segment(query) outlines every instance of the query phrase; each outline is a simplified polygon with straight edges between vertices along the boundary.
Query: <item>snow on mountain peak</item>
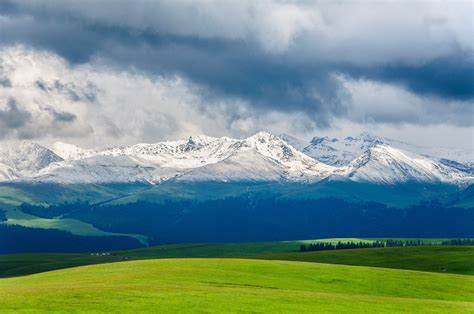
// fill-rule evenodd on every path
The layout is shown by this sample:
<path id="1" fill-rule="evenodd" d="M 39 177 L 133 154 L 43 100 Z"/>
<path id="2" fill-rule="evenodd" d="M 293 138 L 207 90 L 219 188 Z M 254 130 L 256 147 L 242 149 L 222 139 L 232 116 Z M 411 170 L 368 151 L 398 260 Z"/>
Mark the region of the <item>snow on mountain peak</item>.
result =
<path id="1" fill-rule="evenodd" d="M 16 179 L 19 177 L 15 170 L 8 166 L 4 164 L 0 163 L 0 181 L 8 181 Z"/>
<path id="2" fill-rule="evenodd" d="M 39 180 L 67 182 L 92 182 L 95 177 L 98 182 L 115 178 L 116 181 L 142 181 L 159 182 L 173 178 L 200 180 L 211 179 L 219 181 L 240 180 L 275 180 L 279 178 L 285 178 L 293 180 L 318 180 L 334 173 L 334 168 L 305 155 L 278 137 L 268 132 L 260 132 L 244 139 L 234 139 L 226 137 L 191 136 L 182 140 L 160 142 L 151 144 L 139 144 L 123 147 L 114 147 L 101 151 L 96 152 L 83 150 L 73 145 L 61 143 L 54 145 L 60 155 L 65 157 L 66 161 L 62 163 L 57 163 L 43 170 L 39 175 Z M 117 165 L 113 164 L 113 160 L 117 160 Z M 85 175 L 81 176 L 82 171 Z"/>
<path id="3" fill-rule="evenodd" d="M 315 177 L 319 178 L 328 176 L 334 169 L 332 167 L 317 161 L 302 153 L 283 140 L 276 136 L 267 132 L 260 132 L 244 140 L 248 145 L 264 156 L 270 158 L 280 164 L 287 168 L 288 174 L 293 177 Z"/>
<path id="4" fill-rule="evenodd" d="M 22 175 L 29 176 L 36 174 L 40 170 L 46 167 L 51 163 L 63 161 L 63 159 L 47 148 L 33 142 L 27 141 L 20 141 L 22 142 L 10 143 L 3 143 L 0 149 L 0 162 Z"/>
<path id="5" fill-rule="evenodd" d="M 307 143 L 290 135 L 286 134 L 283 133 L 283 134 L 278 135 L 278 137 L 286 142 L 295 148 L 300 151 L 307 145 Z"/>
<path id="6" fill-rule="evenodd" d="M 346 175 L 356 181 L 360 181 L 378 183 L 387 183 L 391 184 L 395 183 L 412 181 L 415 182 L 433 182 L 460 183 L 466 180 L 472 181 L 474 177 L 465 175 L 461 172 L 425 157 L 412 153 L 404 152 L 385 144 L 379 144 L 370 148 L 363 154 L 354 160 L 348 165 Z"/>
<path id="7" fill-rule="evenodd" d="M 94 152 L 79 147 L 79 146 L 72 144 L 60 142 L 55 142 L 53 145 L 53 150 L 57 155 L 66 160 L 67 159 L 73 159 L 73 160 L 91 156 L 95 153 Z"/>
<path id="8" fill-rule="evenodd" d="M 357 140 L 374 143 L 381 144 L 381 143 L 385 143 L 386 141 L 384 138 L 380 137 L 368 132 L 363 132 L 359 134 L 359 136 L 352 140 Z"/>
<path id="9" fill-rule="evenodd" d="M 324 137 L 315 137 L 309 142 L 305 142 L 292 138 L 292 141 L 298 143 L 298 150 L 309 156 L 329 165 L 340 167 L 349 165 L 349 163 L 366 152 L 369 149 L 378 145 L 385 144 L 403 151 L 407 151 L 414 152 L 445 164 L 449 164 L 455 168 L 464 169 L 468 172 L 473 168 L 473 153 L 472 149 L 451 149 L 439 147 L 425 147 L 406 143 L 401 141 L 380 137 L 367 132 L 363 132 L 355 137 L 348 136 L 343 139 Z"/>
<path id="10" fill-rule="evenodd" d="M 315 138 L 314 136 L 310 142 L 310 143 L 315 145 L 322 144 L 326 142 L 331 142 L 333 143 L 338 141 L 338 139 L 336 138 L 332 138 L 332 139 L 327 136 L 323 137 L 318 137 L 316 136 Z"/>
<path id="11" fill-rule="evenodd" d="M 123 155 L 138 157 L 153 163 L 160 167 L 177 168 L 183 169 L 199 167 L 204 165 L 218 162 L 227 157 L 231 154 L 232 146 L 237 140 L 231 139 L 226 137 L 218 138 L 199 135 L 201 136 L 191 136 L 184 140 L 167 141 L 150 144 L 140 144 L 124 147 L 114 147 L 98 153 L 100 155 L 112 155 L 116 156 Z"/>
<path id="12" fill-rule="evenodd" d="M 443 162 L 391 146 L 390 141 L 371 135 L 363 134 L 355 138 L 348 138 L 341 140 L 324 137 L 316 137 L 305 147 L 298 150 L 285 140 L 268 132 L 259 132 L 243 140 L 225 137 L 193 136 L 181 140 L 113 147 L 101 151 L 85 150 L 75 145 L 58 142 L 54 144 L 54 152 L 40 145 L 29 142 L 21 142 L 11 146 L 3 145 L 0 150 L 0 181 L 15 179 L 67 183 L 133 182 L 138 181 L 157 183 L 171 179 L 180 180 L 247 181 L 270 181 L 283 180 L 313 182 L 330 177 L 344 177 L 350 180 L 387 184 L 410 181 L 425 182 L 444 182 L 458 184 L 474 181 L 472 173 L 464 170 L 463 165 L 447 161 Z"/>

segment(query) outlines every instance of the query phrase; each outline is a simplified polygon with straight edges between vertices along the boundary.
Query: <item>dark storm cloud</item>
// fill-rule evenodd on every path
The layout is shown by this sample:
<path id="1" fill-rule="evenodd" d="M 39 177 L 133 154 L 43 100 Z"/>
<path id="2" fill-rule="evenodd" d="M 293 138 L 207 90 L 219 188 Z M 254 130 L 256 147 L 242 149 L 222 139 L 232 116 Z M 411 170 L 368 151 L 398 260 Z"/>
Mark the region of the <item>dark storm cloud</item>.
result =
<path id="1" fill-rule="evenodd" d="M 44 110 L 46 110 L 49 112 L 50 112 L 54 119 L 54 122 L 65 123 L 67 123 L 74 122 L 76 119 L 77 118 L 75 114 L 67 112 L 63 112 L 57 111 L 51 108 L 48 108 Z"/>
<path id="2" fill-rule="evenodd" d="M 210 88 L 212 92 L 205 98 L 233 96 L 246 99 L 255 106 L 262 109 L 274 109 L 284 111 L 304 111 L 313 116 L 316 122 L 321 125 L 325 124 L 329 115 L 341 114 L 345 112 L 344 95 L 340 82 L 332 75 L 331 68 L 320 64 L 313 64 L 305 66 L 295 66 L 285 60 L 282 56 L 256 54 L 252 46 L 244 42 L 235 41 L 199 40 L 173 40 L 168 38 L 131 46 L 116 46 L 109 49 L 108 57 L 120 64 L 131 64 L 136 67 L 165 75 L 177 73 Z"/>
<path id="3" fill-rule="evenodd" d="M 351 50 L 356 48 L 360 38 L 349 38 L 338 50 L 332 51 L 331 29 L 322 37 L 306 38 L 305 28 L 299 33 L 284 27 L 273 35 L 271 27 L 265 30 L 262 35 L 253 35 L 261 29 L 259 13 L 250 16 L 255 20 L 246 21 L 254 27 L 248 30 L 237 24 L 222 25 L 222 29 L 215 28 L 220 23 L 205 25 L 205 17 L 198 19 L 203 13 L 195 9 L 189 11 L 183 10 L 184 5 L 192 6 L 192 2 L 177 2 L 175 12 L 172 4 L 144 3 L 144 8 L 134 7 L 141 13 L 129 12 L 130 4 L 104 1 L 103 5 L 88 1 L 67 4 L 51 1 L 43 5 L 35 1 L 3 1 L 0 7 L 0 14 L 3 18 L 0 41 L 4 44 L 22 43 L 31 46 L 54 51 L 73 63 L 84 63 L 94 59 L 119 67 L 134 67 L 149 73 L 170 76 L 178 74 L 206 87 L 209 92 L 208 97 L 233 97 L 246 100 L 258 109 L 271 109 L 285 112 L 302 111 L 309 115 L 320 126 L 327 126 L 333 116 L 343 117 L 347 114 L 350 98 L 342 83 L 334 75 L 339 74 L 355 79 L 369 79 L 381 82 L 400 85 L 416 94 L 452 101 L 474 101 L 474 96 L 472 51 L 446 40 L 447 48 L 443 50 L 444 56 L 431 56 L 430 51 L 422 52 L 424 60 L 417 62 L 408 61 L 396 56 L 373 64 L 350 58 Z M 406 47 L 395 47 L 392 51 L 412 51 L 420 58 L 416 47 L 408 39 Z M 361 50 L 370 56 L 377 48 L 370 42 Z M 287 32 L 294 32 L 294 50 L 285 40 Z M 221 12 L 232 20 L 232 11 Z M 299 49 L 307 44 L 315 49 Z M 410 123 L 416 123 L 417 117 L 410 117 Z M 383 52 L 372 59 L 383 59 Z M 271 8 L 273 4 L 269 2 L 261 2 Z M 285 7 L 285 14 L 294 7 Z M 433 108 L 433 112 L 443 112 L 438 108 Z M 278 40 L 287 43 L 275 45 Z M 309 21 L 315 20 L 315 16 L 310 16 Z M 39 83 L 38 88 L 47 88 Z M 274 2 L 279 5 L 284 2 Z"/>
<path id="4" fill-rule="evenodd" d="M 7 78 L 0 78 L 0 86 L 3 87 L 11 87 L 12 85 L 11 86 L 11 81 Z"/>
<path id="5" fill-rule="evenodd" d="M 41 79 L 35 81 L 36 87 L 45 92 L 55 91 L 65 95 L 72 101 L 75 102 L 81 101 L 94 102 L 97 96 L 96 93 L 96 87 L 89 84 L 88 88 L 85 90 L 78 91 L 76 87 L 73 83 L 64 84 L 59 80 L 55 80 L 49 83 L 45 82 Z"/>
<path id="6" fill-rule="evenodd" d="M 267 55 L 259 53 L 254 44 L 237 40 L 203 39 L 162 35 L 146 31 L 137 34 L 120 28 L 113 28 L 95 25 L 80 25 L 80 21 L 68 20 L 39 22 L 36 16 L 34 20 L 25 22 L 24 31 L 16 34 L 17 26 L 13 27 L 4 41 L 11 43 L 19 41 L 39 48 L 52 50 L 74 63 L 86 62 L 94 57 L 99 57 L 113 65 L 127 67 L 131 66 L 154 74 L 169 75 L 179 74 L 207 87 L 213 92 L 207 96 L 219 97 L 231 96 L 249 100 L 255 106 L 286 111 L 300 110 L 312 115 L 317 123 L 322 126 L 327 124 L 327 120 L 330 115 L 343 113 L 345 109 L 341 97 L 340 83 L 331 75 L 331 68 L 324 65 L 314 64 L 303 66 L 294 66 L 281 56 L 275 55 Z M 39 81 L 38 88 L 46 88 Z M 32 32 L 26 30 L 35 28 Z"/>
<path id="7" fill-rule="evenodd" d="M 401 85 L 417 94 L 438 96 L 447 99 L 451 99 L 468 101 L 474 99 L 474 60 L 473 56 L 460 52 L 449 57 L 439 58 L 423 64 L 419 65 L 408 66 L 403 64 L 394 64 L 372 68 L 356 68 L 349 66 L 345 67 L 345 72 L 355 77 L 361 78 L 374 79 L 379 81 L 395 83 Z"/>
<path id="8" fill-rule="evenodd" d="M 32 116 L 29 112 L 19 109 L 17 105 L 16 100 L 10 97 L 6 104 L 6 108 L 2 110 L 0 108 L 0 133 L 4 134 L 8 133 L 12 129 L 18 129 L 26 125 Z"/>

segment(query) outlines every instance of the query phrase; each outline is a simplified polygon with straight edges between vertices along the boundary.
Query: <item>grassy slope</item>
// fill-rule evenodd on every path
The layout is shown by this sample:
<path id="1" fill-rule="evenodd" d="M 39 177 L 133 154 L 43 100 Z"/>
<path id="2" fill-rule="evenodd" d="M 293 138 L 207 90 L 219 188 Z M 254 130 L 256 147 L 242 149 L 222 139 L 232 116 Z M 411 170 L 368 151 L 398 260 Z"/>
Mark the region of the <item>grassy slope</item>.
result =
<path id="1" fill-rule="evenodd" d="M 380 267 L 415 270 L 435 272 L 447 272 L 452 273 L 474 275 L 474 246 L 429 246 L 427 247 L 404 247 L 361 249 L 294 253 L 263 254 L 254 256 L 254 258 L 261 259 L 301 261 L 336 264 Z"/>
<path id="2" fill-rule="evenodd" d="M 372 242 L 374 240 L 354 238 L 332 238 L 328 239 L 306 240 L 271 242 L 239 243 L 207 244 L 190 244 L 164 245 L 119 252 L 125 254 L 130 254 L 136 257 L 221 257 L 249 255 L 256 254 L 275 253 L 294 252 L 299 250 L 301 244 L 305 244 L 319 242 L 336 244 L 338 241 L 345 242 Z"/>
<path id="3" fill-rule="evenodd" d="M 5 311 L 19 312 L 82 311 L 98 311 L 106 309 L 110 312 L 150 312 L 182 312 L 202 310 L 223 312 L 250 311 L 346 312 L 407 312 L 474 312 L 474 277 L 468 276 L 361 267 L 296 262 L 226 259 L 168 259 L 127 262 L 80 267 L 15 278 L 0 279 L 0 307 Z"/>
<path id="4" fill-rule="evenodd" d="M 49 253 L 27 254 L 0 254 L 0 277 L 10 277 L 76 266 L 121 261 L 125 256 L 132 260 L 162 258 L 213 257 L 240 257 L 251 256 L 252 258 L 265 259 L 298 260 L 315 262 L 408 269 L 429 271 L 448 272 L 474 275 L 474 247 L 461 247 L 457 246 L 447 247 L 417 247 L 370 249 L 344 250 L 302 253 L 296 252 L 302 242 L 314 242 L 314 240 L 304 241 L 272 242 L 266 243 L 220 244 L 190 244 L 168 245 L 126 251 L 114 252 L 112 256 L 92 256 L 88 254 L 67 254 Z M 337 239 L 318 240 L 321 241 L 337 241 Z"/>
<path id="5" fill-rule="evenodd" d="M 146 246 L 147 242 L 147 237 L 142 235 L 135 234 L 115 233 L 103 231 L 90 224 L 74 219 L 50 219 L 37 217 L 23 212 L 17 209 L 6 209 L 5 211 L 7 219 L 6 224 L 15 225 L 26 227 L 44 229 L 53 229 L 67 231 L 75 235 L 84 236 L 124 236 L 131 237 L 136 239 Z"/>
<path id="6" fill-rule="evenodd" d="M 27 254 L 0 254 L 0 277 L 9 277 L 25 275 L 78 266 L 114 262 L 122 261 L 122 257 L 114 256 L 91 256 L 87 254 L 49 253 L 29 253 Z"/>
<path id="7" fill-rule="evenodd" d="M 31 254 L 0 254 L 0 277 L 16 276 L 69 267 L 117 261 L 121 261 L 125 256 L 132 259 L 171 258 L 200 257 L 223 257 L 240 256 L 271 253 L 281 253 L 297 251 L 302 243 L 310 242 L 314 242 L 317 240 L 303 240 L 301 241 L 269 242 L 253 243 L 219 244 L 187 244 L 165 245 L 125 251 L 114 252 L 114 256 L 92 256 L 88 254 L 61 254 L 53 253 Z M 316 241 L 333 242 L 341 239 L 327 239 Z"/>

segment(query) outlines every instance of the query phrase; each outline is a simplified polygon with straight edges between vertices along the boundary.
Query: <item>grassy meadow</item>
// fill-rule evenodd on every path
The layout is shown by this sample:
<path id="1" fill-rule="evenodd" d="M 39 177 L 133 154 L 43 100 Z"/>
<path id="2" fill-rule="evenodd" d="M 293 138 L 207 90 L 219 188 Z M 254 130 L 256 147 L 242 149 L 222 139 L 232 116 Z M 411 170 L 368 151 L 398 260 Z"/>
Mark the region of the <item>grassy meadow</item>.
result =
<path id="1" fill-rule="evenodd" d="M 89 253 L 40 253 L 0 254 L 0 277 L 8 277 L 24 275 L 53 270 L 78 266 L 116 262 L 127 260 L 160 259 L 169 258 L 246 258 L 272 260 L 284 260 L 378 267 L 474 275 L 474 246 L 439 246 L 395 247 L 308 252 L 298 252 L 300 244 L 319 242 L 334 243 L 341 241 L 374 241 L 370 240 L 349 238 L 331 239 L 252 243 L 204 244 L 185 244 L 163 245 L 124 251 Z M 429 239 L 434 243 L 440 239 Z"/>
<path id="2" fill-rule="evenodd" d="M 110 312 L 190 312 L 198 311 L 225 312 L 249 311 L 258 312 L 348 312 L 356 313 L 371 312 L 408 312 L 431 313 L 435 312 L 458 313 L 472 313 L 474 309 L 474 277 L 470 276 L 377 268 L 285 261 L 273 261 L 238 259 L 164 259 L 158 260 L 133 261 L 73 268 L 20 277 L 0 279 L 0 305 L 3 311 L 20 312 L 69 312 L 76 311 L 93 312 L 106 310 Z"/>
<path id="3" fill-rule="evenodd" d="M 336 243 L 340 241 L 376 241 L 372 239 L 345 238 L 259 243 L 195 244 L 164 245 L 125 251 L 68 254 L 52 253 L 18 254 L 0 254 L 0 286 L 0 312 L 16 313 L 85 312 L 195 312 L 203 311 L 220 312 L 344 312 L 358 313 L 375 312 L 472 313 L 474 309 L 474 246 L 435 246 L 395 247 L 299 252 L 299 245 L 317 242 Z M 439 243 L 440 239 L 425 239 L 425 243 Z"/>
<path id="4" fill-rule="evenodd" d="M 30 274 L 40 272 L 69 267 L 121 261 L 125 259 L 139 260 L 144 259 L 167 258 L 187 258 L 228 257 L 238 257 L 261 254 L 297 252 L 301 244 L 317 242 L 336 243 L 339 241 L 360 241 L 369 242 L 373 240 L 349 238 L 340 239 L 335 239 L 304 240 L 296 241 L 270 242 L 245 243 L 197 244 L 183 244 L 163 245 L 123 251 L 109 252 L 112 255 L 99 255 L 84 253 L 71 254 L 53 253 L 0 254 L 0 277 L 6 277 Z"/>
<path id="5" fill-rule="evenodd" d="M 284 260 L 336 264 L 365 266 L 389 268 L 436 272 L 443 272 L 461 274 L 474 275 L 474 246 L 416 246 L 414 247 L 399 247 L 358 249 L 289 253 L 277 253 L 256 255 L 255 259 Z"/>

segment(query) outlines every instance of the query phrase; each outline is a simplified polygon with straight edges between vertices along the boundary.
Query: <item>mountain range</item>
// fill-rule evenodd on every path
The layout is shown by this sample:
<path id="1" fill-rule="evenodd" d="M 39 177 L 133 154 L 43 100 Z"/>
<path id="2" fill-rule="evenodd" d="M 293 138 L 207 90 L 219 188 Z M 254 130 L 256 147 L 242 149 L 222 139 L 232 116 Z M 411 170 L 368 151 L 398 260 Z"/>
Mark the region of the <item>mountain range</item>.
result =
<path id="1" fill-rule="evenodd" d="M 314 183 L 323 180 L 363 182 L 381 184 L 393 184 L 405 182 L 444 183 L 462 186 L 470 185 L 474 179 L 474 164 L 471 151 L 426 148 L 376 136 L 366 133 L 342 139 L 323 137 L 315 137 L 308 143 L 285 134 L 277 136 L 264 131 L 244 139 L 235 139 L 227 137 L 191 136 L 187 139 L 155 143 L 112 147 L 101 150 L 87 150 L 71 144 L 56 143 L 50 148 L 28 141 L 5 145 L 0 148 L 0 181 L 15 182 L 75 184 L 80 183 L 122 183 L 141 182 L 157 184 L 169 181 L 189 182 L 204 181 L 227 182 L 285 182 Z"/>
<path id="2" fill-rule="evenodd" d="M 293 239 L 339 237 L 472 237 L 474 217 L 474 171 L 469 152 L 427 148 L 366 134 L 342 139 L 318 137 L 306 142 L 287 135 L 274 135 L 267 132 L 261 132 L 243 139 L 195 135 L 181 140 L 111 147 L 99 150 L 84 149 L 72 144 L 56 143 L 49 147 L 27 141 L 0 146 L 0 237 L 15 242 L 14 246 L 0 245 L 0 252 L 62 251 L 95 250 L 98 246 L 106 250 L 130 248 L 163 243 L 183 243 L 281 241 Z"/>

